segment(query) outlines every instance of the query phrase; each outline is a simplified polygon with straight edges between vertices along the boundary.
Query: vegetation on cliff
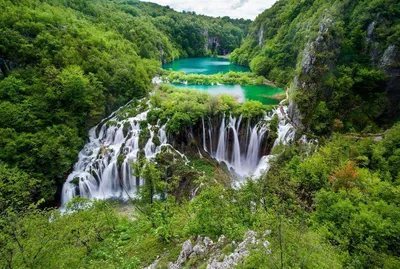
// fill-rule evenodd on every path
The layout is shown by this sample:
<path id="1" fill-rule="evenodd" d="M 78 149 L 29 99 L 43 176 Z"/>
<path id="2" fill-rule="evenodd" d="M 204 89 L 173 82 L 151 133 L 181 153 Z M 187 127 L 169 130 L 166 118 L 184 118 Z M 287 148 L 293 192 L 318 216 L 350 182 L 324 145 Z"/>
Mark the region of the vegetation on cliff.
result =
<path id="1" fill-rule="evenodd" d="M 151 98 L 151 102 L 153 106 L 148 115 L 148 119 L 152 122 L 159 120 L 163 123 L 168 121 L 166 128 L 168 132 L 173 133 L 185 132 L 187 128 L 189 128 L 200 122 L 202 118 L 210 116 L 219 116 L 228 115 L 237 116 L 242 115 L 244 119 L 248 120 L 259 121 L 266 113 L 272 109 L 272 106 L 266 106 L 257 101 L 247 101 L 240 105 L 231 95 L 222 95 L 214 96 L 196 91 L 187 89 L 177 89 L 170 85 L 162 85 Z"/>
<path id="2" fill-rule="evenodd" d="M 236 63 L 250 66 L 253 71 L 277 82 L 284 83 L 292 88 L 292 97 L 302 116 L 295 111 L 292 114 L 297 122 L 302 124 L 308 129 L 318 134 L 326 134 L 338 127 L 344 131 L 354 130 L 361 131 L 366 128 L 370 131 L 379 131 L 379 124 L 390 122 L 389 118 L 399 112 L 398 79 L 400 56 L 397 51 L 400 46 L 400 10 L 398 0 L 352 1 L 333 0 L 315 1 L 307 1 L 283 0 L 277 2 L 273 7 L 260 14 L 252 25 L 247 38 L 242 46 L 231 54 L 231 60 Z"/>

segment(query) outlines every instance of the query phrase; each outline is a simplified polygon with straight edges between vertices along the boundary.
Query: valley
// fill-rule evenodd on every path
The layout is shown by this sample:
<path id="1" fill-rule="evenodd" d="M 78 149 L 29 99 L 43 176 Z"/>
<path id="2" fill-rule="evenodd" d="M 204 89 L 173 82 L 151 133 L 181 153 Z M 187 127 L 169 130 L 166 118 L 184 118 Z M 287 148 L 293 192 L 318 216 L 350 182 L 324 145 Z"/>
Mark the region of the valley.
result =
<path id="1" fill-rule="evenodd" d="M 0 268 L 201 268 L 205 269 L 236 268 L 400 268 L 400 125 L 399 121 L 400 5 L 397 0 L 278 0 L 269 8 L 256 9 L 261 3 L 251 1 L 223 2 L 223 9 L 232 9 L 232 14 L 257 10 L 260 14 L 252 19 L 208 16 L 189 11 L 136 0 L 36 0 L 14 1 L 0 0 L 0 150 Z M 201 7 L 204 3 L 188 1 L 183 4 Z"/>

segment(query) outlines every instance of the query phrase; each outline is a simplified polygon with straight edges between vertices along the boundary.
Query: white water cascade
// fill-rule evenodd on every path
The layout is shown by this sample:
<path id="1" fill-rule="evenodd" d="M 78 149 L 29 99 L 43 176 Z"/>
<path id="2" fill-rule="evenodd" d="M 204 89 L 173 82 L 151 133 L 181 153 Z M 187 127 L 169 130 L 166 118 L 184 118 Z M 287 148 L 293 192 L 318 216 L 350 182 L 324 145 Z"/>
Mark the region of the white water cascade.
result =
<path id="1" fill-rule="evenodd" d="M 103 199 L 114 198 L 126 200 L 128 197 L 134 197 L 138 186 L 144 184 L 143 180 L 134 176 L 132 171 L 131 162 L 137 160 L 139 152 L 139 136 L 141 131 L 140 122 L 146 119 L 147 115 L 147 111 L 125 120 L 119 121 L 114 117 L 107 122 L 112 122 L 116 125 L 111 126 L 106 123 L 100 126 L 93 127 L 89 133 L 89 141 L 78 155 L 78 162 L 73 166 L 73 171 L 68 177 L 63 187 L 61 199 L 62 205 L 68 203 L 71 199 L 77 195 L 88 198 L 96 198 Z M 161 147 L 167 145 L 167 138 L 165 129 L 165 125 L 161 126 L 157 125 L 154 126 L 148 125 L 150 136 L 144 148 L 145 157 L 148 159 L 152 158 L 161 151 Z M 154 136 L 158 136 L 161 145 L 156 146 L 153 141 Z M 155 134 L 154 127 L 158 128 L 158 132 Z M 119 169 L 118 162 L 122 162 Z"/>
<path id="2" fill-rule="evenodd" d="M 137 187 L 144 184 L 142 179 L 133 175 L 133 168 L 131 164 L 137 160 L 141 151 L 147 159 L 154 158 L 161 150 L 163 146 L 173 147 L 168 142 L 166 131 L 166 124 L 161 126 L 159 122 L 155 125 L 146 124 L 150 137 L 141 149 L 139 145 L 139 137 L 143 127 L 140 122 L 147 119 L 147 111 L 125 120 L 118 120 L 114 115 L 89 131 L 89 141 L 78 155 L 78 160 L 63 186 L 61 200 L 63 206 L 77 195 L 88 198 L 106 199 L 113 198 L 125 200 L 136 195 Z M 204 150 L 219 162 L 223 162 L 241 178 L 249 176 L 256 177 L 269 170 L 269 162 L 273 155 L 265 155 L 266 139 L 271 128 L 269 123 L 276 114 L 280 120 L 277 131 L 277 138 L 272 146 L 275 147 L 281 143 L 286 144 L 292 141 L 295 133 L 292 125 L 286 121 L 280 110 L 278 108 L 252 127 L 247 121 L 242 121 L 242 117 L 223 116 L 218 127 L 213 125 L 212 118 L 203 119 L 200 126 L 202 133 L 198 137 Z M 176 151 L 182 158 L 186 158 L 184 154 Z M 154 138 L 160 142 L 156 146 Z"/>
<path id="3" fill-rule="evenodd" d="M 202 123 L 202 142 L 204 151 L 208 152 L 211 156 L 220 162 L 224 162 L 229 168 L 235 171 L 240 177 L 251 176 L 257 177 L 264 171 L 268 171 L 269 167 L 269 161 L 274 156 L 270 155 L 261 156 L 264 137 L 272 127 L 267 124 L 277 114 L 279 121 L 277 132 L 277 138 L 274 143 L 272 149 L 281 144 L 288 144 L 294 139 L 295 131 L 292 125 L 286 121 L 279 108 L 268 115 L 261 121 L 252 127 L 247 123 L 242 123 L 242 117 L 237 118 L 232 116 L 227 117 L 223 116 L 217 132 L 218 139 L 214 138 L 214 129 L 211 125 L 211 119 L 208 120 L 208 126 L 206 126 L 203 118 Z M 213 141 L 217 141 L 216 147 L 213 147 Z"/>

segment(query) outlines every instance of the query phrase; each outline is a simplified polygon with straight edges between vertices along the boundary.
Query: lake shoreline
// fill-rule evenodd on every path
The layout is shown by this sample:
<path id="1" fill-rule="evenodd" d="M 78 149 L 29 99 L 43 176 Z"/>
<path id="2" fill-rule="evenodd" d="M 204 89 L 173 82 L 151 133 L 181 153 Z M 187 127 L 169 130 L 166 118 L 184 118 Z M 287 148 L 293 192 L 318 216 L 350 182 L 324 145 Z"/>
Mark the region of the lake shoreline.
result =
<path id="1" fill-rule="evenodd" d="M 233 96 L 242 103 L 247 100 L 258 101 L 265 105 L 279 105 L 279 101 L 284 97 L 284 90 L 271 81 L 250 71 L 250 69 L 241 67 L 230 62 L 226 59 L 220 58 L 187 58 L 182 60 L 178 60 L 168 65 L 163 65 L 163 68 L 169 68 L 163 71 L 159 81 L 170 84 L 177 88 L 183 88 L 206 92 L 213 95 L 226 94 Z"/>

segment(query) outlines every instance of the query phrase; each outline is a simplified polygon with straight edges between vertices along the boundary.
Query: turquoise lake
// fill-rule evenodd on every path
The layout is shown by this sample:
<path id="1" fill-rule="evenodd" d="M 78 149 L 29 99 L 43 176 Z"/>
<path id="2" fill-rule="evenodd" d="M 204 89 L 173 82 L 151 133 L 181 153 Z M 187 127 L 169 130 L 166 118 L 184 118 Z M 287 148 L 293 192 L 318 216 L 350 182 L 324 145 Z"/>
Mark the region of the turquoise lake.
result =
<path id="1" fill-rule="evenodd" d="M 221 58 L 188 58 L 184 59 L 180 59 L 172 62 L 168 64 L 163 65 L 163 68 L 167 70 L 171 69 L 174 71 L 182 71 L 188 74 L 192 74 L 194 73 L 199 74 L 203 74 L 210 75 L 208 74 L 226 73 L 230 71 L 239 72 L 249 72 L 250 68 L 243 66 L 232 64 L 229 60 Z"/>
<path id="2" fill-rule="evenodd" d="M 173 86 L 180 88 L 186 88 L 206 92 L 213 95 L 226 94 L 232 95 L 237 101 L 242 102 L 246 100 L 255 100 L 267 105 L 275 105 L 280 102 L 273 97 L 274 96 L 284 91 L 280 88 L 267 85 L 219 85 L 185 84 L 178 84 L 174 83 Z M 186 73 L 210 74 L 225 73 L 230 71 L 241 72 L 250 72 L 250 69 L 246 67 L 233 64 L 228 61 L 230 60 L 219 58 L 191 58 L 187 59 L 181 59 L 162 66 L 165 69 L 171 69 L 175 71 L 182 71 Z"/>

